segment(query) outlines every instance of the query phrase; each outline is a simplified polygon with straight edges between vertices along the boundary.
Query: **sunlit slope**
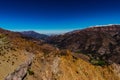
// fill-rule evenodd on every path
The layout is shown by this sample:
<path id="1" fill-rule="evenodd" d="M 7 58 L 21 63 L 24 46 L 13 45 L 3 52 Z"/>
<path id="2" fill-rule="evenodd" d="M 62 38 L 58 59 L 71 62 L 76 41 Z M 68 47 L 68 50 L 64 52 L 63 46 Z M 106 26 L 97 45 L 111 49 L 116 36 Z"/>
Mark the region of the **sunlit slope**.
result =
<path id="1" fill-rule="evenodd" d="M 10 73 L 14 71 L 15 68 L 16 70 L 16 66 L 17 67 L 21 64 L 23 63 L 26 58 L 26 56 L 27 52 L 23 50 L 19 50 L 15 48 L 14 48 L 12 44 L 6 36 L 2 34 L 0 34 L 0 80 L 4 80 L 5 77 Z"/>
<path id="2" fill-rule="evenodd" d="M 67 52 L 66 55 L 61 55 L 58 51 L 58 54 L 50 55 L 42 56 L 44 55 L 37 55 L 36 58 L 33 63 L 31 69 L 32 72 L 34 72 L 34 74 L 29 74 L 26 78 L 26 80 L 120 80 L 120 78 L 119 74 L 120 72 L 115 72 L 116 71 L 120 70 L 120 68 L 116 68 L 116 70 L 113 65 L 105 66 L 104 67 L 100 66 L 96 66 L 89 63 L 79 58 L 79 59 L 72 56 L 70 52 Z"/>

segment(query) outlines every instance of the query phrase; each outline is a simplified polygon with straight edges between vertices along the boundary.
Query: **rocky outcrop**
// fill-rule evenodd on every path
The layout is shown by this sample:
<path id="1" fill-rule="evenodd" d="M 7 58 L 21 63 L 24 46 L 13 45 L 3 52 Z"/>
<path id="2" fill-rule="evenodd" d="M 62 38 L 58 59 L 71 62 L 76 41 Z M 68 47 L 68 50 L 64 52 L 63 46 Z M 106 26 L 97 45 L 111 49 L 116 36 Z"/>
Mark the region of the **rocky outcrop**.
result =
<path id="1" fill-rule="evenodd" d="M 26 61 L 24 62 L 26 63 L 21 64 L 16 70 L 8 75 L 5 79 L 6 80 L 22 80 L 26 77 L 28 69 L 29 69 L 32 63 L 33 57 L 33 55 L 29 55 L 29 59 Z"/>

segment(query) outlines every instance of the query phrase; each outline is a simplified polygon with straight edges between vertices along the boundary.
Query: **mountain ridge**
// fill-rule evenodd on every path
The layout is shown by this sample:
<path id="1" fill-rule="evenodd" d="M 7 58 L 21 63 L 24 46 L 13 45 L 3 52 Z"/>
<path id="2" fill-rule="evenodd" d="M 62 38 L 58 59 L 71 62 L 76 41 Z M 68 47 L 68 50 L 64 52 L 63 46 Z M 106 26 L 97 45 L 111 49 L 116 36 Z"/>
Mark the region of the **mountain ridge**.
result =
<path id="1" fill-rule="evenodd" d="M 30 37 L 36 39 L 38 39 L 41 40 L 39 39 L 44 40 L 49 36 L 47 35 L 38 33 L 34 31 L 24 31 L 20 32 L 23 36 Z"/>
<path id="2" fill-rule="evenodd" d="M 53 42 L 43 42 L 40 40 L 35 39 L 26 37 L 19 33 L 4 30 L 0 30 L 1 37 L 0 38 L 0 42 L 5 43 L 5 45 L 2 50 L 11 50 L 11 52 L 7 51 L 5 54 L 3 51 L 3 55 L 0 55 L 0 73 L 0 77 L 2 80 L 7 78 L 9 80 L 13 79 L 36 80 L 77 80 L 81 79 L 86 80 L 119 80 L 120 78 L 119 50 L 119 46 L 120 40 L 119 33 L 113 32 L 115 33 L 112 37 L 112 35 L 105 32 L 91 31 L 81 31 L 70 34 L 67 33 L 63 35 L 59 35 L 53 36 L 48 37 L 50 41 L 52 40 Z M 30 59 L 30 65 L 29 67 L 27 64 L 25 68 L 24 65 L 24 60 L 26 64 L 27 63 L 29 63 L 29 61 L 27 62 L 26 61 L 27 57 L 28 57 L 29 60 L 29 56 L 26 56 L 30 54 L 34 54 L 34 58 L 32 58 L 32 63 Z M 13 46 L 6 45 L 7 42 Z M 105 62 L 109 62 L 112 61 L 110 65 Z M 7 46 L 11 47 L 10 48 L 6 47 Z M 111 52 L 114 52 L 114 53 L 111 54 Z M 6 38 L 3 37 L 8 37 Z"/>
<path id="3" fill-rule="evenodd" d="M 90 56 L 93 56 L 90 58 L 99 59 L 97 58 L 104 60 L 109 63 L 115 63 L 113 62 L 120 63 L 120 58 L 119 60 L 120 55 L 119 51 L 120 47 L 119 43 L 120 37 L 120 25 L 108 25 L 110 26 L 98 27 L 92 27 L 80 30 L 77 30 L 63 34 L 64 35 L 53 36 L 48 39 L 48 43 L 50 43 L 60 48 L 68 49 L 74 52 L 79 52 L 84 53 Z"/>

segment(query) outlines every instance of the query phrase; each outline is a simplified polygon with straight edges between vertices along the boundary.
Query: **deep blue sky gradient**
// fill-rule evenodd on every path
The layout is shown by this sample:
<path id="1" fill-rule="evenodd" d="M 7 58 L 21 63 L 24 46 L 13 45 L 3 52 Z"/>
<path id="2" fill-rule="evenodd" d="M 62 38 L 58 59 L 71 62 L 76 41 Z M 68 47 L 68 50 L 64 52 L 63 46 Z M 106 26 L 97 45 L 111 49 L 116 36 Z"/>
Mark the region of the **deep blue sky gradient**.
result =
<path id="1" fill-rule="evenodd" d="M 41 33 L 56 33 L 70 31 L 72 30 L 85 28 L 91 26 L 97 25 L 114 24 L 120 24 L 120 0 L 0 0 L 0 26 L 3 28 L 16 31 L 33 30 L 37 31 Z"/>

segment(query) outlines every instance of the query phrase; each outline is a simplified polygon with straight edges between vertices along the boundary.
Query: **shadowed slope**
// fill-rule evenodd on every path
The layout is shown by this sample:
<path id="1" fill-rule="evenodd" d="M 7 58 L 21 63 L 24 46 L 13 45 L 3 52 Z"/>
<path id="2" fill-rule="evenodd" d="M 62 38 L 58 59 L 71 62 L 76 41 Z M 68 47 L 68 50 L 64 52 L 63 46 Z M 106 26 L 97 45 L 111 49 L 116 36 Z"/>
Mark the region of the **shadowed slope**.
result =
<path id="1" fill-rule="evenodd" d="M 112 62 L 120 63 L 120 47 L 119 43 L 120 37 L 120 25 L 108 25 L 110 26 L 91 27 L 86 29 L 73 31 L 65 34 L 56 36 L 51 36 L 53 37 L 48 38 L 48 42 L 55 45 L 56 46 L 62 49 L 68 49 L 74 52 L 79 53 L 83 53 L 88 55 L 92 58 L 97 59 L 101 59 L 107 61 L 105 62 L 114 63 Z"/>

